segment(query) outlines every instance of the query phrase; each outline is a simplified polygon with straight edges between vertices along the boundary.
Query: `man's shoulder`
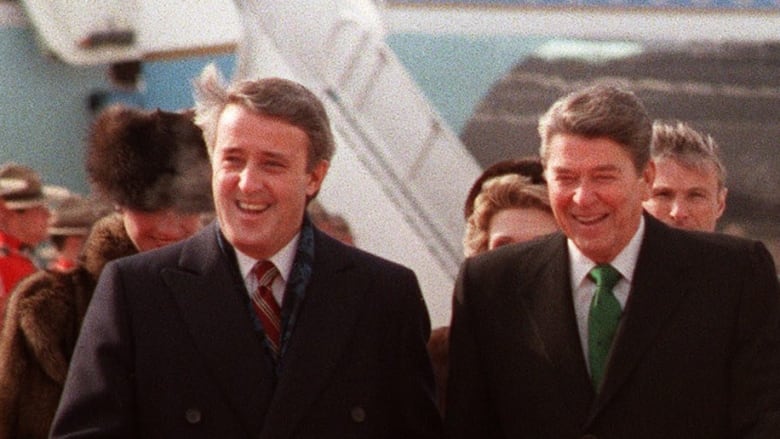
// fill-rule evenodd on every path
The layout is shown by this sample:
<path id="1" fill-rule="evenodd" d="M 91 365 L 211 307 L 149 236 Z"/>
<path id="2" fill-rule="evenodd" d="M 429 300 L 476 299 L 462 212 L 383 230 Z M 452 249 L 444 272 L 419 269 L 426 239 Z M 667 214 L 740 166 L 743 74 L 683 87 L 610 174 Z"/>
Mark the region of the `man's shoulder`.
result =
<path id="1" fill-rule="evenodd" d="M 684 230 L 668 226 L 663 224 L 648 229 L 647 238 L 657 243 L 664 248 L 665 254 L 670 255 L 674 250 L 684 254 L 691 253 L 703 255 L 732 257 L 739 254 L 752 251 L 756 248 L 763 246 L 760 242 L 752 239 L 730 235 L 722 233 Z"/>
<path id="2" fill-rule="evenodd" d="M 353 246 L 345 244 L 326 235 L 322 232 L 315 248 L 315 258 L 321 262 L 327 261 L 344 263 L 347 266 L 351 266 L 355 268 L 393 272 L 412 272 L 410 268 L 400 263 L 385 258 L 369 251 Z"/>
<path id="3" fill-rule="evenodd" d="M 775 272 L 774 262 L 766 246 L 761 241 L 719 233 L 682 230 L 663 225 L 649 230 L 640 252 L 639 265 L 651 261 L 653 265 L 664 264 L 665 266 L 686 267 L 709 273 L 713 276 L 722 277 L 733 277 L 737 273 L 741 273 L 758 270 L 762 272 L 767 271 Z"/>
<path id="4" fill-rule="evenodd" d="M 527 267 L 533 267 L 546 264 L 553 258 L 566 254 L 566 237 L 560 232 L 556 232 L 551 234 L 538 237 L 532 240 L 520 243 L 506 245 L 471 258 L 476 265 L 483 266 L 511 266 L 520 269 Z"/>

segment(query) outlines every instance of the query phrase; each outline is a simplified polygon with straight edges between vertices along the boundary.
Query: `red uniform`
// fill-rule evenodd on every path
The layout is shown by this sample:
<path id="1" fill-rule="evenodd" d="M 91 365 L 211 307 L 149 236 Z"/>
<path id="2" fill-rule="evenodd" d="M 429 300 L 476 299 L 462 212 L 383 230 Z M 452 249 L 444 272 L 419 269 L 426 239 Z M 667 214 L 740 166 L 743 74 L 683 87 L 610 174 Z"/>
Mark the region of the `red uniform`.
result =
<path id="1" fill-rule="evenodd" d="M 19 281 L 37 270 L 31 259 L 27 255 L 23 247 L 22 242 L 4 232 L 0 231 L 0 321 L 4 311 L 8 296 Z"/>

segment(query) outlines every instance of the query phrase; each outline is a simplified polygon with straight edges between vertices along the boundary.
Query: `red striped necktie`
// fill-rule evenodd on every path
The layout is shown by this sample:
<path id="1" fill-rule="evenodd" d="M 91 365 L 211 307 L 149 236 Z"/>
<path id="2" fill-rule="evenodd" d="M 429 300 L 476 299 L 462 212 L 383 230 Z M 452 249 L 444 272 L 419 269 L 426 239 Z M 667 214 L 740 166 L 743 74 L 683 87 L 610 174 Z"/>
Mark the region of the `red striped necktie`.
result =
<path id="1" fill-rule="evenodd" d="M 268 261 L 259 261 L 252 270 L 258 281 L 258 286 L 252 297 L 253 306 L 262 325 L 268 344 L 272 351 L 275 359 L 278 357 L 280 344 L 280 328 L 281 314 L 280 307 L 273 295 L 271 285 L 279 272 L 272 262 Z"/>

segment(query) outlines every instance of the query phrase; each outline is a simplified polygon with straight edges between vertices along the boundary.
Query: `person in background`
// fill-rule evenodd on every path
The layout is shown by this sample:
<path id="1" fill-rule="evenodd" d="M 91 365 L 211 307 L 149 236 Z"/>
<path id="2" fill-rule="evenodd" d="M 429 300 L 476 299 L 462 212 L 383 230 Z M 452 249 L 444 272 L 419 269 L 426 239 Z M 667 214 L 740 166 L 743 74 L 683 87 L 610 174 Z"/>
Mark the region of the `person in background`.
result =
<path id="1" fill-rule="evenodd" d="M 81 332 L 52 430 L 52 437 L 241 438 L 389 438 L 439 438 L 442 424 L 435 407 L 432 371 L 424 345 L 430 333 L 429 319 L 416 276 L 410 269 L 347 245 L 315 229 L 305 214 L 306 204 L 316 196 L 327 173 L 335 145 L 328 117 L 320 100 L 302 84 L 279 78 L 240 81 L 226 88 L 213 65 L 206 68 L 197 81 L 197 123 L 203 130 L 213 169 L 212 181 L 217 220 L 192 238 L 158 251 L 113 261 L 104 269 Z"/>
<path id="2" fill-rule="evenodd" d="M 463 212 L 467 214 L 464 241 L 464 253 L 466 257 L 471 257 L 507 244 L 523 242 L 556 231 L 557 227 L 550 205 L 545 182 L 542 176 L 542 166 L 538 158 L 522 158 L 498 162 L 486 169 L 474 183 L 467 197 Z M 448 371 L 449 326 L 434 328 L 428 343 L 428 348 L 435 372 L 439 410 L 444 413 L 446 405 L 446 390 Z"/>
<path id="3" fill-rule="evenodd" d="M 472 184 L 464 203 L 464 220 L 467 222 L 475 207 L 475 200 L 482 190 L 482 186 L 485 181 L 498 176 L 510 174 L 515 174 L 524 176 L 530 179 L 530 183 L 536 185 L 546 185 L 543 174 L 543 168 L 538 157 L 523 157 L 519 158 L 506 159 L 496 162 L 486 168 Z"/>
<path id="4" fill-rule="evenodd" d="M 655 170 L 649 154 L 653 123 L 639 99 L 629 91 L 603 84 L 574 91 L 555 102 L 540 120 L 541 156 L 553 212 L 562 231 L 526 243 L 503 247 L 465 260 L 456 281 L 451 329 L 450 370 L 444 435 L 451 439 L 536 438 L 761 438 L 780 437 L 780 290 L 771 257 L 762 243 L 719 234 L 697 233 L 671 228 L 643 211 L 642 202 L 650 197 Z"/>
<path id="5" fill-rule="evenodd" d="M 56 252 L 46 269 L 51 271 L 66 272 L 76 267 L 78 263 L 78 258 L 93 224 L 99 219 L 106 214 L 106 210 L 94 201 L 76 194 L 69 194 L 67 197 L 57 203 L 53 210 L 48 229 L 49 238 Z"/>
<path id="6" fill-rule="evenodd" d="M 65 272 L 41 271 L 27 278 L 12 292 L 0 341 L 0 434 L 0 438 L 46 438 L 61 394 L 80 327 L 100 274 L 108 262 L 123 257 L 155 249 L 190 236 L 201 227 L 200 216 L 214 210 L 210 189 L 210 166 L 201 130 L 194 125 L 192 112 L 178 113 L 159 111 L 147 111 L 125 106 L 111 106 L 99 114 L 90 130 L 86 156 L 87 173 L 95 193 L 117 209 L 94 224 L 75 267 Z M 68 215 L 60 215 L 54 224 L 65 225 Z"/>
<path id="7" fill-rule="evenodd" d="M 532 184 L 530 178 L 522 175 L 512 174 L 492 178 L 483 183 L 482 188 L 474 203 L 474 210 L 467 221 L 464 243 L 464 253 L 468 257 L 508 244 L 526 241 L 558 230 L 549 202 L 546 184 Z"/>
<path id="8" fill-rule="evenodd" d="M 652 190 L 652 196 L 644 204 L 644 208 L 652 215 L 671 226 L 686 229 L 712 232 L 716 230 L 716 223 L 725 211 L 728 190 L 725 185 L 726 171 L 719 155 L 719 146 L 711 136 L 698 132 L 684 122 L 669 123 L 656 120 L 653 125 L 653 137 L 651 147 L 651 156 L 656 169 L 656 174 Z"/>
<path id="9" fill-rule="evenodd" d="M 0 169 L 0 238 L 0 294 L 0 317 L 1 319 L 10 293 L 19 281 L 35 272 L 39 268 L 34 264 L 32 253 L 35 247 L 47 238 L 47 229 L 50 213 L 47 207 L 40 176 L 32 168 L 14 163 L 6 163 Z M 0 320 L 0 329 L 3 321 Z"/>
<path id="10" fill-rule="evenodd" d="M 307 213 L 314 226 L 331 236 L 348 245 L 355 245 L 355 240 L 350 225 L 342 215 L 329 212 L 316 200 L 312 200 L 307 207 Z"/>

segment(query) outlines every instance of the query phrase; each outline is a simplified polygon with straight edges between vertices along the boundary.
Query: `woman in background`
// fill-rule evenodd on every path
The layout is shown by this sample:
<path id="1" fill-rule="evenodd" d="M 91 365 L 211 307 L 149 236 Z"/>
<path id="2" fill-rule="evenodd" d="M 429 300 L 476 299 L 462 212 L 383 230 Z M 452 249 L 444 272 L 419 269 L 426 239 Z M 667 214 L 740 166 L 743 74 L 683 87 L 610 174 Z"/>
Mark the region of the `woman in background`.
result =
<path id="1" fill-rule="evenodd" d="M 0 343 L 0 438 L 46 438 L 55 413 L 81 323 L 103 267 L 114 259 L 157 248 L 184 239 L 200 229 L 202 214 L 213 211 L 210 184 L 210 166 L 201 131 L 192 122 L 192 113 L 150 112 L 123 106 L 111 106 L 102 112 L 92 125 L 87 148 L 86 167 L 93 189 L 116 207 L 117 212 L 104 217 L 94 225 L 81 254 L 77 267 L 65 273 L 39 272 L 26 279 L 11 293 Z"/>
<path id="2" fill-rule="evenodd" d="M 466 257 L 471 257 L 500 246 L 529 240 L 556 231 L 558 227 L 551 209 L 542 167 L 538 158 L 523 158 L 498 162 L 486 169 L 474 183 L 468 194 L 464 208 L 466 227 L 464 239 L 464 253 Z M 432 363 L 436 382 L 439 408 L 443 416 L 445 408 L 448 371 L 449 327 L 443 326 L 433 330 L 428 343 L 428 349 Z"/>

